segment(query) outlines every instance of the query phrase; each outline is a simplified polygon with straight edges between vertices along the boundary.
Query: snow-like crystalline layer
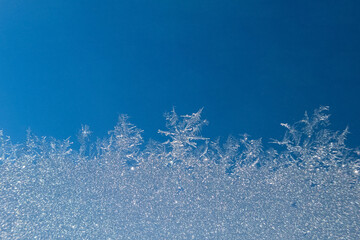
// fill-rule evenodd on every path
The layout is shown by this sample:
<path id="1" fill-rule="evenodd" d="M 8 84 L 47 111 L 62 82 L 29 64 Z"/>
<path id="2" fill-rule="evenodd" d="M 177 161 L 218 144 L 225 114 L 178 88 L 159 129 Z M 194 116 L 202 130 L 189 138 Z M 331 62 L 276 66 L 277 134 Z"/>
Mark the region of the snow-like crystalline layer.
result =
<path id="1" fill-rule="evenodd" d="M 173 111 L 166 116 L 168 130 L 159 132 L 170 139 L 163 143 L 152 141 L 143 146 L 142 131 L 131 124 L 126 116 L 120 116 L 119 122 L 106 138 L 93 143 L 89 142 L 90 129 L 84 125 L 78 135 L 80 146 L 79 150 L 72 149 L 70 140 L 58 140 L 44 137 L 40 138 L 28 132 L 27 143 L 20 145 L 12 144 L 9 138 L 0 133 L 0 239 L 356 239 L 360 238 L 359 152 L 344 145 L 347 131 L 335 132 L 326 128 L 328 124 L 327 108 L 320 108 L 311 116 L 305 115 L 304 119 L 292 125 L 282 124 L 287 130 L 282 140 L 274 140 L 274 149 L 263 149 L 261 140 L 252 140 L 246 135 L 239 138 L 229 137 L 224 144 L 202 137 L 199 130 L 208 122 L 201 119 L 201 111 L 191 115 L 179 116 Z"/>

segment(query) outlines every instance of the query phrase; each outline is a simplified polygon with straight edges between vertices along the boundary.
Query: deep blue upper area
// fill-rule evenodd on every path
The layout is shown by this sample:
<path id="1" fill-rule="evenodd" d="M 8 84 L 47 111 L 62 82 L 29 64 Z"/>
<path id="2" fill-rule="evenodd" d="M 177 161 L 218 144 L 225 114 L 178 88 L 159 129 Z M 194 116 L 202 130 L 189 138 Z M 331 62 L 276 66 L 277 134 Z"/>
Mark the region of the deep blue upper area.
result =
<path id="1" fill-rule="evenodd" d="M 157 129 L 164 129 L 163 113 L 175 106 L 179 114 L 193 113 L 204 106 L 204 116 L 211 124 L 202 132 L 209 137 L 233 135 L 246 132 L 256 138 L 280 138 L 283 131 L 279 122 L 293 122 L 299 119 L 306 109 L 311 111 L 321 105 L 329 105 L 331 109 L 333 129 L 342 129 L 350 125 L 350 144 L 359 146 L 360 140 L 360 93 L 360 2 L 356 0 L 342 1 L 329 0 L 323 1 L 254 0 L 242 1 L 224 0 L 145 1 L 59 1 L 15 1 L 5 0 L 0 2 L 0 128 L 17 140 L 25 139 L 25 129 L 31 127 L 36 134 L 65 138 L 76 133 L 82 123 L 88 124 L 95 135 L 102 136 L 116 124 L 118 114 L 124 113 L 129 114 L 133 123 L 143 129 L 146 138 L 158 138 Z"/>

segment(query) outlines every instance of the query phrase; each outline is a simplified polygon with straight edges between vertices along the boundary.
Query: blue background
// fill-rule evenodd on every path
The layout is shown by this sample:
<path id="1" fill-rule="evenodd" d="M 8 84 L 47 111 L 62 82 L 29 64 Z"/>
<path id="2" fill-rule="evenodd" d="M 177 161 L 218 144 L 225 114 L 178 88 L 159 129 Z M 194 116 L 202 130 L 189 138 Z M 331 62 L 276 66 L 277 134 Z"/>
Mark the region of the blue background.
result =
<path id="1" fill-rule="evenodd" d="M 211 137 L 233 135 L 246 132 L 257 138 L 280 138 L 283 130 L 278 123 L 298 121 L 306 110 L 311 111 L 321 105 L 331 105 L 333 129 L 342 129 L 350 125 L 350 142 L 358 146 L 360 142 L 360 83 L 360 2 L 356 0 L 338 1 L 332 0 L 316 1 L 312 0 L 298 1 L 279 0 L 275 1 L 255 0 L 241 1 L 231 0 L 207 1 L 193 0 L 171 1 L 166 0 L 147 1 L 143 0 L 125 1 L 67 1 L 61 0 L 41 1 L 1 0 L 0 5 L 0 127 L 15 140 L 24 140 L 26 128 L 31 127 L 36 134 L 64 138 L 75 135 L 82 123 L 89 125 L 95 136 L 102 136 L 116 124 L 118 114 L 125 113 L 129 114 L 133 123 L 144 130 L 145 138 L 158 138 L 157 129 L 164 129 L 163 113 L 175 106 L 180 114 L 191 113 L 204 106 L 204 116 L 211 123 L 204 131 L 204 135 Z"/>

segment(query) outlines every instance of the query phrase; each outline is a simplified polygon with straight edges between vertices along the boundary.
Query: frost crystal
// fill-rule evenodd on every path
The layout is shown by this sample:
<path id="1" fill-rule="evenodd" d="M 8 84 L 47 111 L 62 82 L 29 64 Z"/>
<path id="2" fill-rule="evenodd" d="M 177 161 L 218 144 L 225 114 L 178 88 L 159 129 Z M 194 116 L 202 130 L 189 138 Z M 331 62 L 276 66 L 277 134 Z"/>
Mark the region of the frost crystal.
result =
<path id="1" fill-rule="evenodd" d="M 78 134 L 79 150 L 73 149 L 71 139 L 59 140 L 49 137 L 38 137 L 28 130 L 25 144 L 13 144 L 8 136 L 0 130 L 0 239 L 359 239 L 360 235 L 360 186 L 360 150 L 347 147 L 345 141 L 349 130 L 335 131 L 329 129 L 328 107 L 321 107 L 310 116 L 306 113 L 304 119 L 294 124 L 281 124 L 286 130 L 283 140 L 274 140 L 272 149 L 264 149 L 261 139 L 251 139 L 249 135 L 231 136 L 223 143 L 221 139 L 213 140 L 201 136 L 201 130 L 208 122 L 200 118 L 202 110 L 190 115 L 178 116 L 174 110 L 166 116 L 166 131 L 158 131 L 168 139 L 164 144 L 153 140 L 144 145 L 142 131 L 131 123 L 126 115 L 121 115 L 117 124 L 107 137 L 92 143 L 90 139 L 91 130 L 84 124 Z"/>
<path id="2" fill-rule="evenodd" d="M 194 156 L 193 155 L 196 151 L 193 150 L 197 148 L 197 142 L 202 141 L 208 142 L 208 139 L 200 136 L 200 132 L 202 127 L 207 124 L 207 121 L 201 119 L 202 108 L 196 113 L 191 114 L 193 115 L 187 115 L 181 116 L 181 120 L 179 118 L 174 109 L 173 109 L 171 113 L 165 115 L 167 122 L 168 131 L 164 131 L 160 130 L 157 132 L 171 138 L 163 144 L 168 145 L 170 149 L 166 157 L 168 157 L 171 164 L 175 161 L 181 161 L 185 160 L 184 162 L 189 165 L 194 165 Z"/>

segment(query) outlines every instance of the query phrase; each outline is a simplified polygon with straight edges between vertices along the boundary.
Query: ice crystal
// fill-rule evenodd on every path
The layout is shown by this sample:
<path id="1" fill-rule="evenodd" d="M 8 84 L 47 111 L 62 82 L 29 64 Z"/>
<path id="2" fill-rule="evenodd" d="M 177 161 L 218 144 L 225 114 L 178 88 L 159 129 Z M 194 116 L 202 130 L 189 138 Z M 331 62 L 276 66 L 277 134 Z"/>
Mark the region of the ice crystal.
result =
<path id="1" fill-rule="evenodd" d="M 178 116 L 174 110 L 166 116 L 166 131 L 158 131 L 169 139 L 163 143 L 152 140 L 145 144 L 141 135 L 142 131 L 131 123 L 126 115 L 121 115 L 117 124 L 106 138 L 91 142 L 89 137 L 92 131 L 84 124 L 78 134 L 79 150 L 73 149 L 71 139 L 59 140 L 49 137 L 38 137 L 28 130 L 25 144 L 15 144 L 0 130 L 0 239 L 359 239 L 360 235 L 360 196 L 359 179 L 360 165 L 359 150 L 349 148 L 345 142 L 348 130 L 334 131 L 328 128 L 329 122 L 328 107 L 320 107 L 310 117 L 307 113 L 302 120 L 294 124 L 281 124 L 286 130 L 283 140 L 273 140 L 273 148 L 264 149 L 261 139 L 251 139 L 249 135 L 231 136 L 223 143 L 221 139 L 213 140 L 201 136 L 201 130 L 208 122 L 201 118 L 201 110 L 193 114 Z"/>

